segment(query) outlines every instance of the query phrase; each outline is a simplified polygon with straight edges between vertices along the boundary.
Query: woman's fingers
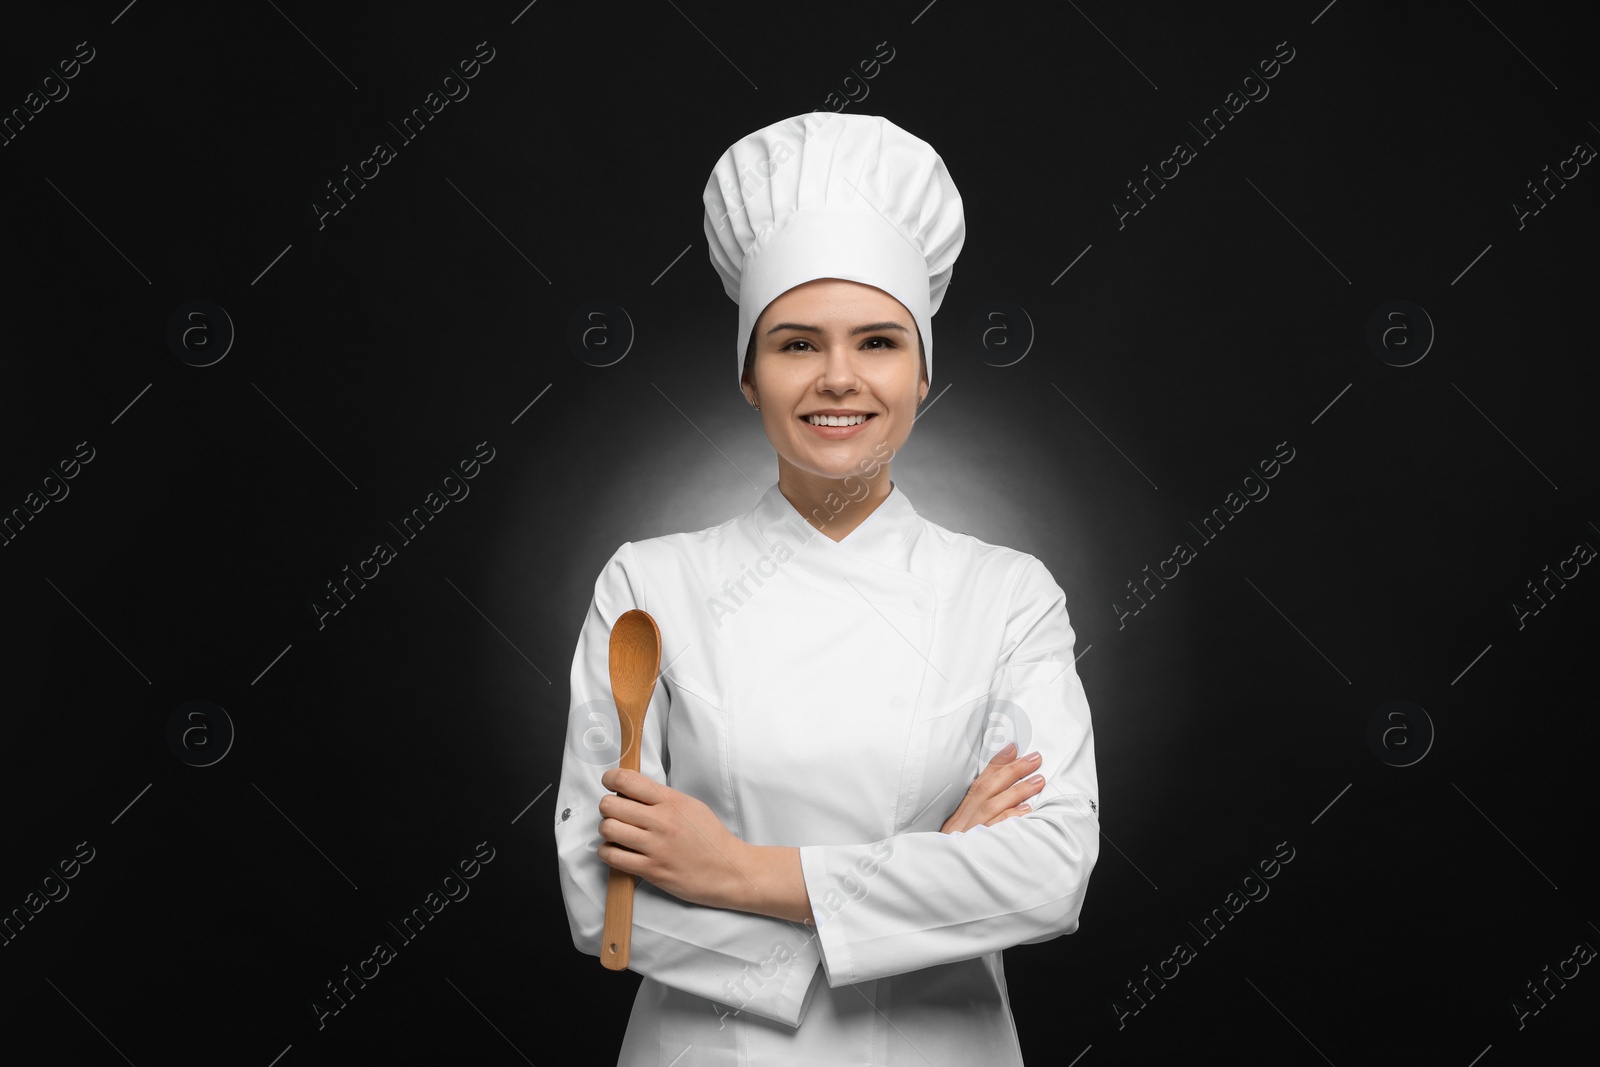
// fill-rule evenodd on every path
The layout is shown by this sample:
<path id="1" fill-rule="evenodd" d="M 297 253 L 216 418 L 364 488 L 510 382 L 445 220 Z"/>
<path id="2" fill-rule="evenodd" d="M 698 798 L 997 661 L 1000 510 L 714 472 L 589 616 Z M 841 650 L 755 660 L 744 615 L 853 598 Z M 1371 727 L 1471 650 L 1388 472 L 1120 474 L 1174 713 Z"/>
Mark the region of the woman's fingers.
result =
<path id="1" fill-rule="evenodd" d="M 992 760 L 990 766 L 978 779 L 979 790 L 984 796 L 983 804 L 990 814 L 1009 809 L 1021 803 L 1044 786 L 1042 776 L 1035 773 L 1041 762 L 1041 755 L 1036 752 L 1009 761 Z"/>
<path id="2" fill-rule="evenodd" d="M 1017 745 L 1014 741 L 1008 743 L 995 753 L 989 762 L 990 767 L 998 766 L 1011 761 L 1015 758 Z"/>
<path id="3" fill-rule="evenodd" d="M 649 840 L 648 832 L 636 826 L 614 818 L 602 818 L 599 824 L 599 829 L 603 842 L 619 846 L 637 853 Z"/>
<path id="4" fill-rule="evenodd" d="M 1043 787 L 1043 780 L 1036 775 L 1028 776 L 1040 765 L 1041 757 L 1038 752 L 1012 759 L 1016 747 L 1013 742 L 999 751 L 973 782 L 957 810 L 942 827 L 943 832 L 965 831 L 978 824 L 989 825 L 1022 812 L 1019 805 Z"/>
<path id="5" fill-rule="evenodd" d="M 992 826 L 1004 819 L 1023 814 L 1030 809 L 1029 799 L 1043 790 L 1045 782 L 1042 776 L 1034 775 L 1018 783 L 995 798 L 995 803 L 1003 809 L 984 824 Z"/>

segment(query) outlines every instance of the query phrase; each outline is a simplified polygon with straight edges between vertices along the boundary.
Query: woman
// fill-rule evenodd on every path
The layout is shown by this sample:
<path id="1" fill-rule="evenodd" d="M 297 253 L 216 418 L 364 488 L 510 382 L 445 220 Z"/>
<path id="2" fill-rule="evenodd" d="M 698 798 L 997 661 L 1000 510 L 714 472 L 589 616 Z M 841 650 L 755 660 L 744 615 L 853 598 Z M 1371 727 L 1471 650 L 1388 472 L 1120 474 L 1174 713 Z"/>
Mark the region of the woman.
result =
<path id="1" fill-rule="evenodd" d="M 1037 558 L 938 527 L 919 516 L 889 476 L 931 382 L 931 320 L 964 237 L 960 197 L 933 148 L 880 117 L 820 114 L 778 122 L 735 143 L 720 160 L 704 195 L 712 259 L 740 308 L 739 381 L 777 454 L 779 478 L 752 510 L 717 527 L 623 544 L 601 571 L 573 664 L 571 723 L 556 806 L 561 883 L 575 946 L 598 956 L 609 868 L 638 876 L 629 966 L 643 976 L 623 1044 L 620 1065 L 1021 1065 L 1007 996 L 1001 950 L 1074 932 L 1098 849 L 1097 787 L 1089 709 L 1073 665 L 1074 638 L 1061 591 Z M 663 637 L 662 671 L 645 720 L 639 773 L 620 771 L 608 671 L 610 626 L 632 607 L 651 612 Z"/>

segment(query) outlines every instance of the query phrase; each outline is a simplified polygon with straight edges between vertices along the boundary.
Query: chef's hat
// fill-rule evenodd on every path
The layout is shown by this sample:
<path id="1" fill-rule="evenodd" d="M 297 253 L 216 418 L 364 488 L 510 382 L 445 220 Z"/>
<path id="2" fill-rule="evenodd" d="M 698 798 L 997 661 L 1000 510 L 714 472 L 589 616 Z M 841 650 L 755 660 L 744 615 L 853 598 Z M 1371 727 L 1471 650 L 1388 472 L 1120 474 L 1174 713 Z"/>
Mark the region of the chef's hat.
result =
<path id="1" fill-rule="evenodd" d="M 740 305 L 736 351 L 741 382 L 746 350 L 757 319 L 772 301 L 795 286 L 819 278 L 838 278 L 874 286 L 895 298 L 911 313 L 921 336 L 931 382 L 932 316 L 939 308 L 966 234 L 961 198 L 941 158 L 930 145 L 880 116 L 813 112 L 777 122 L 737 140 L 717 161 L 704 191 L 704 227 L 713 264 L 722 278 L 727 295 Z"/>

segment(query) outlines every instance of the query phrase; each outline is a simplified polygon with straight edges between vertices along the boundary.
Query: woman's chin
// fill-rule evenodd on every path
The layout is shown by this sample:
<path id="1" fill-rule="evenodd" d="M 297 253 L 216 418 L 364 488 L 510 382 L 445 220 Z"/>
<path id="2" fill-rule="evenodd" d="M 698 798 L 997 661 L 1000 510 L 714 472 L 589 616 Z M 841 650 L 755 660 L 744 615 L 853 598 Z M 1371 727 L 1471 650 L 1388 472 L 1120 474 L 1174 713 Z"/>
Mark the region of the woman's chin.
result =
<path id="1" fill-rule="evenodd" d="M 790 462 L 789 466 L 796 472 L 812 478 L 833 481 L 842 481 L 853 478 L 858 479 L 863 478 L 863 471 L 870 466 L 871 450 L 863 448 L 846 448 L 835 446 L 800 458 L 801 462 Z"/>

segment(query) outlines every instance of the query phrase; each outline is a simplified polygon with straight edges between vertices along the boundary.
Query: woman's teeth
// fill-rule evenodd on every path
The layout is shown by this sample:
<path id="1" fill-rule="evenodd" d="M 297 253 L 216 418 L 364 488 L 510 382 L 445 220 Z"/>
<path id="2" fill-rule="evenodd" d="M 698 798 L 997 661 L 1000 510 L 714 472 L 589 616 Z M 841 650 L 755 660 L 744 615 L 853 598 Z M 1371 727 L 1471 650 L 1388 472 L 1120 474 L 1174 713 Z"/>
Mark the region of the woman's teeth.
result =
<path id="1" fill-rule="evenodd" d="M 870 416 L 864 415 L 838 416 L 816 415 L 810 415 L 807 420 L 813 425 L 822 426 L 849 426 L 858 424 L 865 421 Z"/>

